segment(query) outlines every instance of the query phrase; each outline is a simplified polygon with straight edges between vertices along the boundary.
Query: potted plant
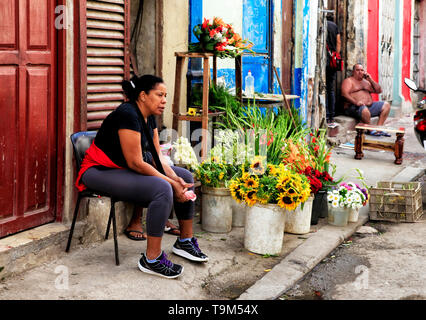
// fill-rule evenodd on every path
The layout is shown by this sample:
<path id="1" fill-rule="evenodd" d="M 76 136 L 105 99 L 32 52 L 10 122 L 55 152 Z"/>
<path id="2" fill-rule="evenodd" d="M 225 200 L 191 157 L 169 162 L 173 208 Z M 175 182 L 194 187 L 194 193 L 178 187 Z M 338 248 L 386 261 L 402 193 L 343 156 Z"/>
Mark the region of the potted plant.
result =
<path id="1" fill-rule="evenodd" d="M 330 205 L 331 210 L 329 211 L 328 222 L 333 225 L 338 226 L 346 226 L 348 222 L 351 210 L 356 210 L 360 208 L 365 205 L 368 198 L 368 193 L 367 195 L 354 183 L 352 182 L 342 183 L 336 188 L 334 190 L 328 191 L 328 196 L 327 198 Z"/>
<path id="2" fill-rule="evenodd" d="M 311 187 L 311 191 L 314 196 L 312 207 L 311 225 L 315 225 L 318 223 L 318 219 L 322 216 L 328 216 L 327 190 L 333 185 L 333 179 L 327 171 L 321 172 L 308 166 L 303 173 L 309 181 Z"/>
<path id="3" fill-rule="evenodd" d="M 236 172 L 236 167 L 232 164 L 226 163 L 225 161 L 212 157 L 210 157 L 199 165 L 195 172 L 197 179 L 201 182 L 202 202 L 202 229 L 211 232 L 223 233 L 230 232 L 232 228 L 232 200 L 228 186 L 231 179 Z"/>
<path id="4" fill-rule="evenodd" d="M 238 202 L 245 202 L 248 207 L 246 214 L 244 247 L 250 251 L 261 254 L 277 254 L 281 252 L 285 223 L 285 210 L 293 211 L 307 200 L 310 194 L 310 188 L 307 179 L 303 176 L 286 169 L 283 164 L 275 165 L 266 163 L 266 157 L 256 156 L 251 160 L 243 164 L 235 177 L 230 184 L 230 189 L 232 197 Z"/>

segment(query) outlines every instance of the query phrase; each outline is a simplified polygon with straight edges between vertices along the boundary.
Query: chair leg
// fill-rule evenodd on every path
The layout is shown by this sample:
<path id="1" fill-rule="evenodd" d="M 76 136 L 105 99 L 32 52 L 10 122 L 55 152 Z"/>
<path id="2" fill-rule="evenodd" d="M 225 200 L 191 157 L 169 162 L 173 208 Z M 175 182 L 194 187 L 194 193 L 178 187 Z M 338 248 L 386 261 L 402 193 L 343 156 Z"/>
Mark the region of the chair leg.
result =
<path id="1" fill-rule="evenodd" d="M 118 243 L 117 236 L 116 215 L 115 217 L 115 201 L 111 199 L 111 207 L 110 220 L 112 217 L 113 227 L 114 242 L 115 256 L 116 263 L 117 267 L 120 263 L 119 262 L 119 260 Z"/>
<path id="2" fill-rule="evenodd" d="M 108 240 L 111 223 L 112 217 L 112 211 L 114 207 L 114 213 L 115 211 L 115 200 L 114 202 L 112 198 L 111 199 L 111 204 L 110 213 L 108 221 L 107 226 L 105 237 L 105 240 Z"/>
<path id="3" fill-rule="evenodd" d="M 69 252 L 70 247 L 73 234 L 79 210 L 80 202 L 82 197 L 79 193 L 75 209 L 70 231 L 67 244 L 66 251 L 67 252 Z"/>

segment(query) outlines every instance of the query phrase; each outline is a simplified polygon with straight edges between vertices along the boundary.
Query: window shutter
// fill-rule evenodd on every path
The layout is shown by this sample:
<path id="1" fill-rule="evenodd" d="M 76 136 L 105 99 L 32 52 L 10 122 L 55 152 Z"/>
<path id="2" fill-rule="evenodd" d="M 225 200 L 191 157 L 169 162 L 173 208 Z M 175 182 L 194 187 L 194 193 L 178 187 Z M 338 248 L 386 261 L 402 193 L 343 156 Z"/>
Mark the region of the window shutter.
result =
<path id="1" fill-rule="evenodd" d="M 86 28 L 81 29 L 81 57 L 82 75 L 81 84 L 82 126 L 89 130 L 97 130 L 107 115 L 124 101 L 124 95 L 120 83 L 125 79 L 129 79 L 130 73 L 130 58 L 129 54 L 130 36 L 130 23 L 129 0 L 99 0 L 97 1 L 81 1 L 81 12 L 85 18 Z"/>

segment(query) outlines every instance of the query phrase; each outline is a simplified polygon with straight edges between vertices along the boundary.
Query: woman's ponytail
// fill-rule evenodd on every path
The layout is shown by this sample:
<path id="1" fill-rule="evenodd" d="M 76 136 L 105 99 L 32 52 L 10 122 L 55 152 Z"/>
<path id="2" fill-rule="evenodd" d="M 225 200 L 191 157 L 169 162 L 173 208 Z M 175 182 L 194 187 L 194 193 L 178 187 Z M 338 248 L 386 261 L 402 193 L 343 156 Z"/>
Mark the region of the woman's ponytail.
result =
<path id="1" fill-rule="evenodd" d="M 130 80 L 124 80 L 122 83 L 122 87 L 125 94 L 128 99 L 132 102 L 136 102 L 139 96 L 142 91 L 146 92 L 148 94 L 150 90 L 151 90 L 159 83 L 164 83 L 163 79 L 152 75 L 144 75 L 140 77 L 135 76 Z"/>

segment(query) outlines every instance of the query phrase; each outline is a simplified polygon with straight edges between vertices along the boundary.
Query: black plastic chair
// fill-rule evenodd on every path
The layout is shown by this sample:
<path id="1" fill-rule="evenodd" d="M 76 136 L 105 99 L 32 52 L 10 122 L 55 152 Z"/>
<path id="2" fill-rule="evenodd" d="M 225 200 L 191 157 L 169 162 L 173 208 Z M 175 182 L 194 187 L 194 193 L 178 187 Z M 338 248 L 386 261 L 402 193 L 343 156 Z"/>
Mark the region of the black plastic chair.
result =
<path id="1" fill-rule="evenodd" d="M 114 241 L 115 255 L 116 265 L 119 265 L 118 240 L 117 242 L 117 230 L 115 212 L 115 203 L 120 200 L 113 197 L 108 194 L 94 190 L 86 189 L 78 193 L 78 197 L 75 209 L 66 249 L 66 252 L 69 252 L 70 247 L 73 233 L 79 210 L 80 203 L 82 198 L 87 197 L 96 197 L 100 196 L 109 197 L 111 201 L 110 213 L 105 236 L 106 241 L 108 239 L 111 222 L 112 220 L 113 226 Z M 71 141 L 73 146 L 74 154 L 76 161 L 77 172 L 79 172 L 81 164 L 85 154 L 86 150 L 89 148 L 95 137 L 97 132 L 95 131 L 86 131 L 82 132 L 78 132 L 71 135 Z"/>

